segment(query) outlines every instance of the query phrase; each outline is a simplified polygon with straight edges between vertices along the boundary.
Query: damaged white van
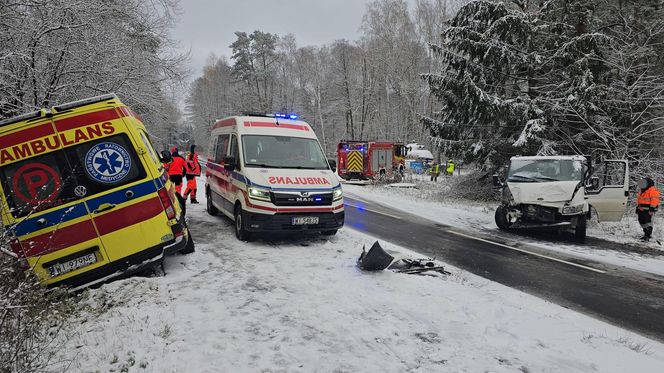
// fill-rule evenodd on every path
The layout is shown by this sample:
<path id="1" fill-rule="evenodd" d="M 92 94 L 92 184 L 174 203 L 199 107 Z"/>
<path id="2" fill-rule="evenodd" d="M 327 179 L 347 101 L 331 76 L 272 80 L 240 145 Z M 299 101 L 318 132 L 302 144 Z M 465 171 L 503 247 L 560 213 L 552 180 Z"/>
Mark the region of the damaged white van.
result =
<path id="1" fill-rule="evenodd" d="M 342 190 L 333 168 L 329 163 L 313 130 L 306 122 L 300 121 L 295 115 L 275 114 L 260 116 L 234 116 L 217 121 L 213 126 L 209 147 L 206 180 L 207 211 L 211 215 L 216 215 L 220 212 L 234 220 L 235 233 L 239 240 L 248 240 L 252 232 L 318 231 L 328 235 L 334 235 L 344 224 L 344 207 Z"/>
<path id="2" fill-rule="evenodd" d="M 629 194 L 629 168 L 627 160 L 607 160 L 593 166 L 588 156 L 520 156 L 511 158 L 505 181 L 494 175 L 494 185 L 502 188 L 501 204 L 495 211 L 495 222 L 500 229 L 522 229 L 526 228 L 572 230 L 577 241 L 584 241 L 586 234 L 586 223 L 592 212 L 596 213 L 599 221 L 619 221 L 624 214 Z"/>

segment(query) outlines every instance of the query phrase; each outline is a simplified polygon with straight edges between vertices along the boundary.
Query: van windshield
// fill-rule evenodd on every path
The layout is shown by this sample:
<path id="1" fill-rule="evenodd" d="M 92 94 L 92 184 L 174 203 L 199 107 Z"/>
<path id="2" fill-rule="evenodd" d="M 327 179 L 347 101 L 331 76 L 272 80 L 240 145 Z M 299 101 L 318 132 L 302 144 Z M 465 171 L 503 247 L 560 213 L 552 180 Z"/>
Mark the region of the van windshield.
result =
<path id="1" fill-rule="evenodd" d="M 243 135 L 242 139 L 245 167 L 281 168 L 308 169 L 328 169 L 329 167 L 317 139 L 282 136 L 258 135 Z"/>
<path id="2" fill-rule="evenodd" d="M 579 160 L 555 159 L 539 159 L 535 160 L 531 159 L 525 160 L 516 159 L 511 161 L 507 180 L 510 182 L 537 182 L 560 181 L 582 181 L 584 173 L 584 164 Z"/>

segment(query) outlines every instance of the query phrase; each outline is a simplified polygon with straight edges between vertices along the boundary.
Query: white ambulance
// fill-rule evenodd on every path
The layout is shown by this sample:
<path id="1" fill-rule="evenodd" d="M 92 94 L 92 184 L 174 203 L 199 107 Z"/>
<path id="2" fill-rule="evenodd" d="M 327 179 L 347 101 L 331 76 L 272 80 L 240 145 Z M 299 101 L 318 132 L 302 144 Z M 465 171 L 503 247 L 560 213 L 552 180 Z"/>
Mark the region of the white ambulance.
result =
<path id="1" fill-rule="evenodd" d="M 213 127 L 210 140 L 206 173 L 206 184 L 207 210 L 210 215 L 216 215 L 220 212 L 234 220 L 235 232 L 238 239 L 247 240 L 252 232 L 318 231 L 331 236 L 344 225 L 344 209 L 342 189 L 332 167 L 329 163 L 315 134 L 310 126 L 293 115 L 277 113 L 273 115 L 257 116 L 234 116 L 217 121 Z"/>

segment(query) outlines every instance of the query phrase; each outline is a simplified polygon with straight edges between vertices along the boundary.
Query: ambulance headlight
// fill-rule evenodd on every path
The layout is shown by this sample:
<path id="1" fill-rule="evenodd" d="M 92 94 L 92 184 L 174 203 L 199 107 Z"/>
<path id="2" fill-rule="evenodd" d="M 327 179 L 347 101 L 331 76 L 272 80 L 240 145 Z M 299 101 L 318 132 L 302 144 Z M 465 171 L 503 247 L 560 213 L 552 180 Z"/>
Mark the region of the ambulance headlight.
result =
<path id="1" fill-rule="evenodd" d="M 267 190 L 253 187 L 249 187 L 249 196 L 250 198 L 259 200 L 270 201 L 270 192 Z"/>
<path id="2" fill-rule="evenodd" d="M 341 188 L 340 188 L 333 190 L 333 201 L 336 201 L 342 199 L 343 195 L 343 192 Z"/>

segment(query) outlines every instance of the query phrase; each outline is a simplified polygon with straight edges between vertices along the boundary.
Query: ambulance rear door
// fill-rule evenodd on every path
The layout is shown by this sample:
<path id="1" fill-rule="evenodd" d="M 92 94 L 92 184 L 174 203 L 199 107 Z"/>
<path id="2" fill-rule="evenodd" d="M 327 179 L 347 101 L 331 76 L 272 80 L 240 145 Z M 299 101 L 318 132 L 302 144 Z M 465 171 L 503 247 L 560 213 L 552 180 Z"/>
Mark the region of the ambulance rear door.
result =
<path id="1" fill-rule="evenodd" d="M 108 258 L 93 223 L 91 215 L 82 199 L 82 190 L 79 186 L 64 151 L 58 148 L 63 140 L 57 136 L 51 120 L 33 123 L 29 127 L 0 136 L 0 148 L 11 150 L 14 162 L 6 162 L 0 166 L 0 177 L 1 187 L 7 204 L 3 210 L 3 223 L 12 229 L 20 244 L 20 248 L 14 247 L 22 257 L 28 257 L 28 263 L 39 277 L 47 283 L 62 280 L 80 273 L 79 268 L 93 269 L 105 264 Z M 24 144 L 30 144 L 30 151 L 19 154 L 14 150 L 23 149 Z"/>

